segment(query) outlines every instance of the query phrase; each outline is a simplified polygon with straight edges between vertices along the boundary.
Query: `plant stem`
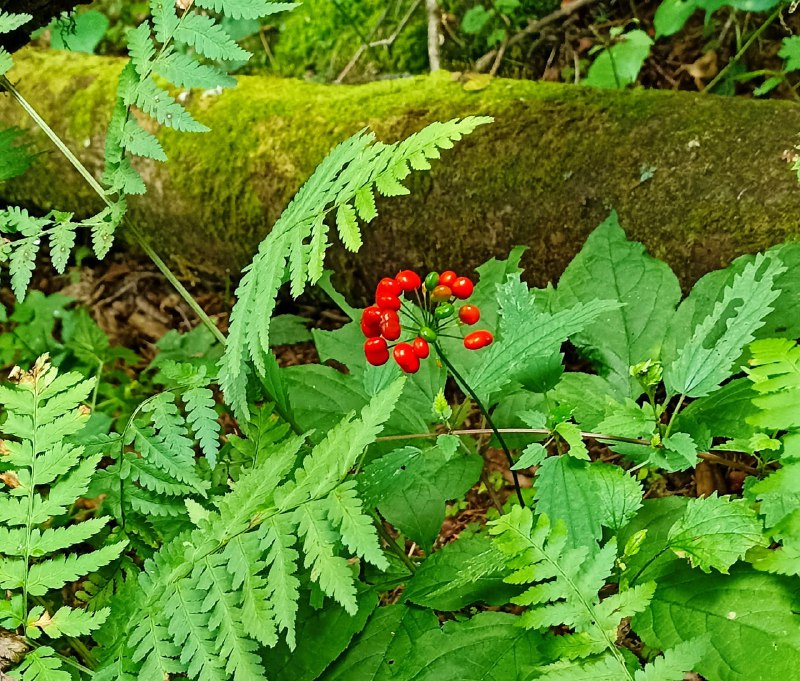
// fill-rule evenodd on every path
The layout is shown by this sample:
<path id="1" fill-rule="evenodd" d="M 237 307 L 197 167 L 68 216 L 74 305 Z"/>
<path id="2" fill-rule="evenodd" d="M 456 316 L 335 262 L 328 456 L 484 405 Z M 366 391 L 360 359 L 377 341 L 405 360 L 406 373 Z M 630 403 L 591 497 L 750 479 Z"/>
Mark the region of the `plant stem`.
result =
<path id="1" fill-rule="evenodd" d="M 496 430 L 489 428 L 481 428 L 479 429 L 466 429 L 450 430 L 447 434 L 458 435 L 471 435 L 492 434 L 496 432 L 510 434 L 548 435 L 552 432 L 544 428 L 500 428 Z M 703 460 L 746 472 L 751 475 L 761 476 L 760 470 L 736 461 L 732 461 L 708 452 L 700 452 L 696 455 Z M 651 444 L 649 440 L 634 438 L 629 438 L 589 432 L 581 432 L 581 437 L 595 439 L 600 441 L 619 442 L 632 444 L 647 445 Z M 433 438 L 438 437 L 439 433 L 428 432 L 400 435 L 395 435 L 378 437 L 376 441 L 381 442 Z"/>
<path id="2" fill-rule="evenodd" d="M 401 560 L 409 569 L 413 575 L 418 568 L 410 558 L 386 529 L 376 511 L 373 515 L 376 528 L 379 534 L 389 547 Z"/>
<path id="3" fill-rule="evenodd" d="M 495 425 L 486 407 L 473 390 L 447 358 L 438 343 L 434 341 L 433 346 L 440 358 L 456 381 L 463 387 L 476 403 L 499 442 L 508 462 L 510 471 L 512 476 L 516 493 L 520 506 L 524 508 L 525 504 L 522 494 L 517 472 L 513 469 L 514 463 L 510 450 L 500 432 Z"/>
<path id="4" fill-rule="evenodd" d="M 681 394 L 674 410 L 673 411 L 664 433 L 663 438 L 665 439 L 669 436 L 675 420 L 681 409 L 685 399 L 687 395 Z"/>
<path id="5" fill-rule="evenodd" d="M 107 206 L 112 207 L 113 203 L 109 198 L 105 190 L 95 178 L 9 80 L 4 75 L 0 80 L 0 88 L 5 89 L 19 104 L 36 125 L 41 129 L 54 145 L 67 159 L 104 202 Z M 150 258 L 162 274 L 175 289 L 201 321 L 222 345 L 226 345 L 226 338 L 189 292 L 175 276 L 170 269 L 150 245 L 138 229 L 126 217 L 125 222 L 126 228 L 139 246 Z"/>
<path id="6" fill-rule="evenodd" d="M 761 35 L 778 17 L 783 9 L 783 3 L 780 3 L 773 12 L 750 37 L 735 55 L 717 75 L 701 90 L 701 95 L 709 92 L 725 77 L 730 70 L 743 56 L 752 45 Z"/>

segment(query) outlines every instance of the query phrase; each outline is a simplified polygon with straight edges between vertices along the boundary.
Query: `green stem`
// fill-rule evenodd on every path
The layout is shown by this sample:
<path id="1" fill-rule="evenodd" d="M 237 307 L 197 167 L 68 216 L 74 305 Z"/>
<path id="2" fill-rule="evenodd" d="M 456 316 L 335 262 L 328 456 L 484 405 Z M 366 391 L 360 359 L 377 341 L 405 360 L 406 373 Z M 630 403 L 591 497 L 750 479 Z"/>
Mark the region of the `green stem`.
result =
<path id="1" fill-rule="evenodd" d="M 687 395 L 681 394 L 674 410 L 673 411 L 664 433 L 663 439 L 669 437 L 671 430 L 674 424 L 675 420 L 681 409 Z"/>
<path id="2" fill-rule="evenodd" d="M 750 37 L 734 56 L 726 65 L 701 91 L 703 94 L 711 91 L 727 74 L 730 70 L 744 55 L 751 46 L 761 35 L 778 17 L 783 9 L 783 3 L 780 3 L 773 12 Z"/>
<path id="3" fill-rule="evenodd" d="M 525 507 L 525 503 L 522 494 L 517 472 L 513 469 L 514 463 L 510 450 L 500 432 L 495 425 L 486 407 L 471 387 L 464 379 L 445 355 L 438 343 L 434 341 L 433 346 L 440 358 L 456 381 L 461 385 L 476 403 L 482 413 L 495 436 L 499 442 L 508 462 L 513 480 L 516 493 L 520 506 Z"/>
<path id="4" fill-rule="evenodd" d="M 385 541 L 387 545 L 409 569 L 412 574 L 416 572 L 417 567 L 410 558 L 386 529 L 377 513 L 373 513 L 374 522 L 379 535 Z"/>
<path id="5" fill-rule="evenodd" d="M 95 178 L 9 80 L 4 75 L 0 80 L 0 88 L 5 89 L 17 102 L 34 122 L 45 134 L 55 146 L 67 159 L 109 208 L 114 206 L 106 191 Z M 139 246 L 150 258 L 169 283 L 173 286 L 191 309 L 221 344 L 226 345 L 226 338 L 194 298 L 175 276 L 166 264 L 154 250 L 135 226 L 126 218 L 124 224 Z"/>

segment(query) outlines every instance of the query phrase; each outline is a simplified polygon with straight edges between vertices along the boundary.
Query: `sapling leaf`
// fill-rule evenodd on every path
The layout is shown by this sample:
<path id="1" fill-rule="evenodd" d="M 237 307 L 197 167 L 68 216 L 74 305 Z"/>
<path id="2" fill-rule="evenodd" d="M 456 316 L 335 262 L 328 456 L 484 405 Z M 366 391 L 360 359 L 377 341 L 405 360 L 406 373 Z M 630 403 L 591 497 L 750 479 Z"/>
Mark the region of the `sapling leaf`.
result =
<path id="1" fill-rule="evenodd" d="M 619 300 L 623 306 L 606 312 L 584 330 L 573 336 L 572 341 L 594 362 L 612 385 L 627 396 L 636 397 L 642 392 L 639 384 L 629 373 L 630 366 L 659 355 L 661 344 L 681 295 L 679 281 L 667 264 L 650 257 L 640 243 L 629 241 L 619 224 L 616 212 L 612 212 L 608 219 L 593 231 L 578 254 L 571 262 L 559 280 L 557 291 L 557 305 L 562 308 L 599 299 Z"/>

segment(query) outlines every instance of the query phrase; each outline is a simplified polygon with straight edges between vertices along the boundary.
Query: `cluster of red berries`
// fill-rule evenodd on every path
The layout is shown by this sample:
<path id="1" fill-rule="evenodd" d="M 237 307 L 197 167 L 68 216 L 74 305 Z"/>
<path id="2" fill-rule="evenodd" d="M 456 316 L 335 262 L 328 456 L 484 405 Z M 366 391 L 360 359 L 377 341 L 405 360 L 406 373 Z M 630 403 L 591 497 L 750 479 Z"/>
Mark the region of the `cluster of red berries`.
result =
<path id="1" fill-rule="evenodd" d="M 367 339 L 364 348 L 367 361 L 374 366 L 380 366 L 388 362 L 390 351 L 389 342 L 398 341 L 405 330 L 410 332 L 410 342 L 397 342 L 391 349 L 395 360 L 405 373 L 415 373 L 420 368 L 420 360 L 425 359 L 430 355 L 430 343 L 435 343 L 439 336 L 449 337 L 445 332 L 451 324 L 475 325 L 480 319 L 480 311 L 476 305 L 464 304 L 458 309 L 456 322 L 455 302 L 467 300 L 473 293 L 474 285 L 468 277 L 458 277 L 454 271 L 446 271 L 442 273 L 430 272 L 423 281 L 414 271 L 403 270 L 394 278 L 384 278 L 376 285 L 375 304 L 362 311 L 361 328 Z M 489 331 L 481 330 L 469 333 L 463 340 L 466 349 L 476 350 L 490 345 L 494 339 Z M 408 302 L 403 296 L 414 293 L 418 306 Z"/>

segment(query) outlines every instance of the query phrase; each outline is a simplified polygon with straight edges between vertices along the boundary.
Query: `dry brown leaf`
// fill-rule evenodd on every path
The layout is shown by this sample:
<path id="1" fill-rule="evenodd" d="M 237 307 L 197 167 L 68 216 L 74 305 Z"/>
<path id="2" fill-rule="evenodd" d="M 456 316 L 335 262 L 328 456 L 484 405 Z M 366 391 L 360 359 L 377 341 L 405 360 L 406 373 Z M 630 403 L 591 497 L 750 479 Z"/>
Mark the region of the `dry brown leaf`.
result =
<path id="1" fill-rule="evenodd" d="M 21 483 L 17 475 L 14 471 L 8 471 L 0 474 L 0 481 L 9 487 L 13 489 L 19 487 Z"/>

